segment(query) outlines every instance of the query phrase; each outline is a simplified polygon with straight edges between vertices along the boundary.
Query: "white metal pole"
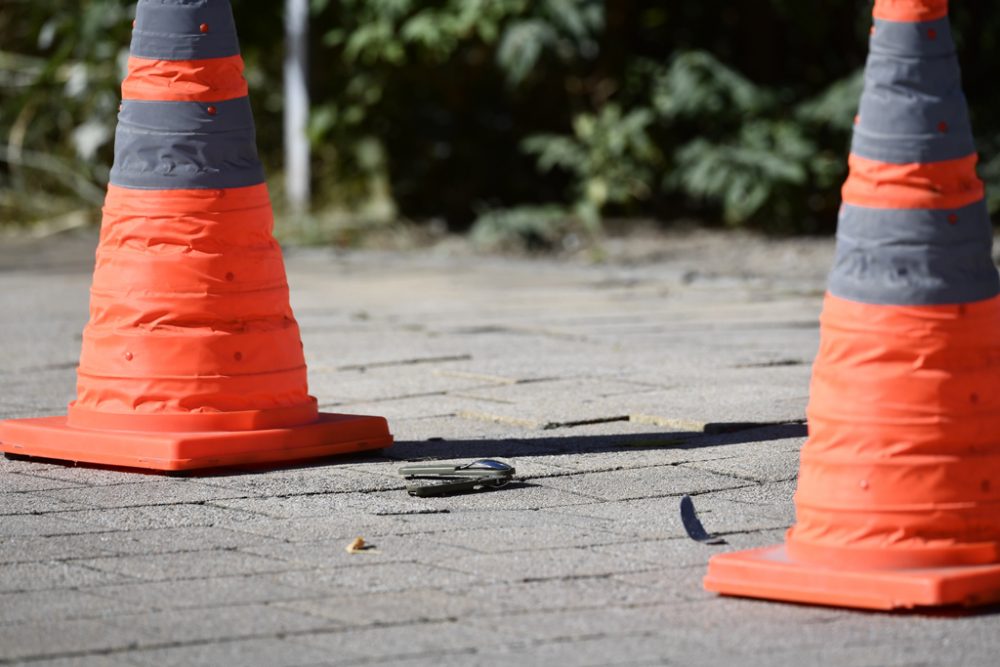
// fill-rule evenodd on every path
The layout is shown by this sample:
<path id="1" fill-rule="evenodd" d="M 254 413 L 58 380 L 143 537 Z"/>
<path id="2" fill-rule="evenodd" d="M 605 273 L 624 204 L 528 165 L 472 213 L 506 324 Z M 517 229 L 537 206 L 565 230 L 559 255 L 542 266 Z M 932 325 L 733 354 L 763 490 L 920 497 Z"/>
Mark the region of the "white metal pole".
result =
<path id="1" fill-rule="evenodd" d="M 309 116 L 309 93 L 307 84 L 308 62 L 308 0 L 286 0 L 285 22 L 286 32 L 286 46 L 284 64 L 284 88 L 285 94 L 284 139 L 286 194 L 289 204 L 293 211 L 300 213 L 308 211 L 310 199 L 310 155 L 307 131 Z"/>

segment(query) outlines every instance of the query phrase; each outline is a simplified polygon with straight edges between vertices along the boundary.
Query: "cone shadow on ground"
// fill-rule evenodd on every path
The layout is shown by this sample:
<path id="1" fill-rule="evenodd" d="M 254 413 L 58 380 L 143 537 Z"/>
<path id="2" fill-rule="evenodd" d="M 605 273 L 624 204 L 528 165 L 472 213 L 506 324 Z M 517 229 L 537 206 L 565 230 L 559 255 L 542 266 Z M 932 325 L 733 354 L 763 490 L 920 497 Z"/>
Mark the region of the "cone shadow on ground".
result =
<path id="1" fill-rule="evenodd" d="M 400 441 L 384 453 L 389 458 L 403 460 L 414 458 L 472 458 L 575 455 L 595 453 L 640 451 L 658 449 L 684 450 L 806 437 L 806 425 L 797 423 L 758 425 L 739 430 L 715 434 L 697 431 L 658 432 L 593 436 L 575 436 L 571 435 L 555 437 L 497 439 Z"/>
<path id="2" fill-rule="evenodd" d="M 874 617 L 897 618 L 904 617 L 916 620 L 949 620 L 960 621 L 975 618 L 1000 616 L 1000 603 L 979 606 L 966 606 L 959 604 L 944 606 L 930 606 L 896 609 L 891 610 L 859 607 L 847 607 L 841 608 L 835 605 L 824 605 L 822 608 L 865 617 Z M 816 610 L 817 604 L 790 600 L 774 601 L 745 598 L 741 596 L 723 596 L 735 602 L 753 602 L 756 609 L 762 603 L 773 604 L 774 606 L 798 608 L 805 610 Z M 719 536 L 725 536 L 733 533 L 719 532 Z M 931 663 L 913 663 L 922 665 Z"/>
<path id="3" fill-rule="evenodd" d="M 579 435 L 493 439 L 459 439 L 437 438 L 398 441 L 390 448 L 302 461 L 279 462 L 179 471 L 165 471 L 104 465 L 82 462 L 68 464 L 74 467 L 119 471 L 160 476 L 209 477 L 239 474 L 257 474 L 271 471 L 331 466 L 378 461 L 401 461 L 423 459 L 488 458 L 573 455 L 656 450 L 686 450 L 807 437 L 807 426 L 801 423 L 757 424 L 745 422 L 718 422 L 705 425 L 707 431 L 671 431 L 593 436 Z M 64 460 L 22 456 L 6 453 L 5 457 L 12 460 L 24 460 L 50 464 L 68 465 Z"/>

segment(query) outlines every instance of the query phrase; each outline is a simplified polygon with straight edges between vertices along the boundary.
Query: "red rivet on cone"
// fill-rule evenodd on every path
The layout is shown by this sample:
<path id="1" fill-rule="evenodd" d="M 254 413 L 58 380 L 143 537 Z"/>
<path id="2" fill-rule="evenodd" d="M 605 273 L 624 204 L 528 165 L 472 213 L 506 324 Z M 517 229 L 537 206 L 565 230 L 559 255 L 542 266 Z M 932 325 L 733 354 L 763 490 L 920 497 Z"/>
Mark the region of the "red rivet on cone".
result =
<path id="1" fill-rule="evenodd" d="M 299 330 L 291 309 L 282 255 L 271 234 L 273 215 L 262 168 L 256 157 L 252 119 L 236 34 L 227 0 L 193 4 L 184 0 L 140 0 L 136 12 L 145 30 L 133 32 L 123 99 L 143 101 L 128 108 L 131 123 L 119 125 L 91 293 L 91 317 L 84 331 L 75 399 L 66 416 L 0 422 L 0 451 L 26 456 L 127 467 L 174 470 L 308 459 L 389 446 L 393 441 L 384 418 L 320 413 L 308 387 Z M 200 39 L 179 44 L 168 28 L 193 20 L 205 34 L 211 18 L 213 30 Z M 218 122 L 204 124 L 204 111 L 222 116 Z M 183 248 L 185 252 L 162 252 L 163 248 Z M 193 136 L 199 143 L 185 151 Z"/>
<path id="2" fill-rule="evenodd" d="M 783 545 L 715 556 L 710 561 L 704 587 L 723 594 L 804 603 L 876 609 L 988 604 L 1000 599 L 1000 486 L 988 482 L 1000 476 L 1000 281 L 991 256 L 992 231 L 981 182 L 975 172 L 977 157 L 962 96 L 951 93 L 960 87 L 957 67 L 940 77 L 942 60 L 956 55 L 941 50 L 950 43 L 946 0 L 875 0 L 877 66 L 867 68 L 860 123 L 855 128 L 838 229 L 837 258 L 830 277 L 821 320 L 820 347 L 813 369 L 808 412 L 809 437 L 802 450 L 795 502 L 796 520 Z M 949 100 L 951 125 L 941 122 L 938 133 L 926 133 L 926 120 L 937 100 Z M 912 40 L 912 34 L 936 35 L 936 41 Z"/>

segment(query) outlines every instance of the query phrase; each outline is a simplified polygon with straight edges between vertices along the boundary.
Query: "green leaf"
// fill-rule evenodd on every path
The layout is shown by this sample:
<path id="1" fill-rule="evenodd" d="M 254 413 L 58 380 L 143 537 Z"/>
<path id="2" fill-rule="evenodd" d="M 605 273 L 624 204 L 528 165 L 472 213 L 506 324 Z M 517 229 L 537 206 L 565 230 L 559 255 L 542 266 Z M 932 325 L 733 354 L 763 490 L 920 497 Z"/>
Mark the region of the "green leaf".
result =
<path id="1" fill-rule="evenodd" d="M 687 51 L 674 57 L 668 69 L 653 80 L 652 107 L 663 119 L 694 118 L 706 115 L 733 115 L 758 114 L 775 106 L 778 100 L 774 93 L 761 88 L 705 51 Z"/>
<path id="2" fill-rule="evenodd" d="M 801 121 L 829 127 L 847 133 L 851 131 L 864 83 L 863 69 L 859 69 L 847 77 L 835 82 L 820 94 L 799 104 L 794 111 L 795 117 Z"/>
<path id="3" fill-rule="evenodd" d="M 535 67 L 544 48 L 556 44 L 557 34 L 552 26 L 540 20 L 531 19 L 515 21 L 509 25 L 503 33 L 497 52 L 497 62 L 504 71 L 510 83 L 515 84 L 522 82 Z"/>

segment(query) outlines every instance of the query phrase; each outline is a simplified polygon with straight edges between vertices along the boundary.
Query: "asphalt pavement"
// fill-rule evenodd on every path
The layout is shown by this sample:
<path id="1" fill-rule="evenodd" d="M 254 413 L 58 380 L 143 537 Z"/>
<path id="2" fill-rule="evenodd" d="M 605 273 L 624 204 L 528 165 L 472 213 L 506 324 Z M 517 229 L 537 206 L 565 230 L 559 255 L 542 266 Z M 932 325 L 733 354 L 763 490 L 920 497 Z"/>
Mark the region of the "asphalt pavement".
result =
<path id="1" fill-rule="evenodd" d="M 0 665 L 622 665 L 857 666 L 997 665 L 997 612 L 873 613 L 717 597 L 700 587 L 712 553 L 777 543 L 794 520 L 793 499 L 819 314 L 832 240 L 780 240 L 698 232 L 630 242 L 609 241 L 605 260 L 485 257 L 443 246 L 406 252 L 295 250 L 286 254 L 294 310 L 303 332 L 312 390 L 324 411 L 386 416 L 397 443 L 385 452 L 274 469 L 224 470 L 178 477 L 40 462 L 0 460 Z M 4 241 L 0 263 L 0 419 L 59 414 L 72 399 L 95 240 L 93 233 L 70 233 L 42 241 Z M 396 470 L 410 460 L 465 461 L 496 458 L 516 467 L 516 480 L 503 489 L 441 498 L 411 498 Z M 678 507 L 689 494 L 705 527 L 726 544 L 705 545 L 686 536 Z M 373 548 L 350 554 L 346 548 L 359 535 Z"/>

